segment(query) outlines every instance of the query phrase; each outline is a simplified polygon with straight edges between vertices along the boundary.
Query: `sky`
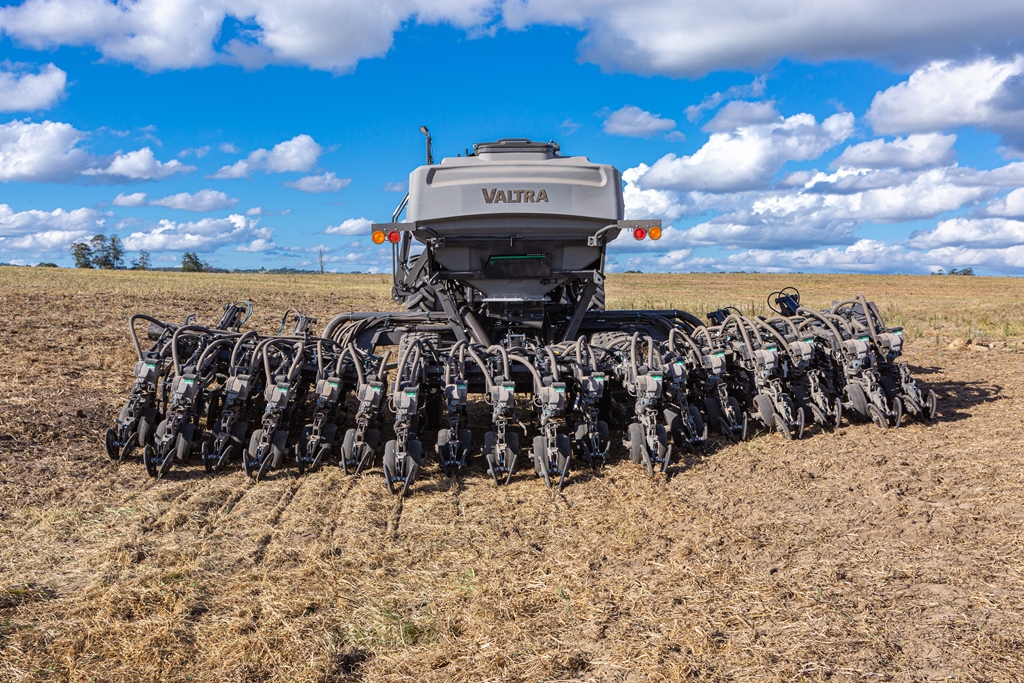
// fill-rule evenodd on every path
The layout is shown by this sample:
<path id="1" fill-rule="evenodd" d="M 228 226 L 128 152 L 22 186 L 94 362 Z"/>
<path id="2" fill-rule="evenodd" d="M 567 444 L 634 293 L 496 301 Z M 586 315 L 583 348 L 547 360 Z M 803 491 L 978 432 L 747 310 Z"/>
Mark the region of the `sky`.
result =
<path id="1" fill-rule="evenodd" d="M 624 235 L 609 246 L 609 271 L 928 272 L 969 267 L 981 275 L 1024 275 L 1024 3 L 987 0 L 730 0 L 714 3 L 692 0 L 224 0 L 29 0 L 0 4 L 0 263 L 72 265 L 70 244 L 100 233 L 120 236 L 130 260 L 147 249 L 155 266 L 174 267 L 186 250 L 221 268 L 317 268 L 321 249 L 332 272 L 380 272 L 390 269 L 390 249 L 370 242 L 370 222 L 387 222 L 405 192 L 409 171 L 424 162 L 423 124 L 433 133 L 435 159 L 464 152 L 477 142 L 516 137 L 558 141 L 563 152 L 615 165 L 623 174 L 627 218 L 662 218 L 666 227 L 662 240 L 637 242 Z"/>

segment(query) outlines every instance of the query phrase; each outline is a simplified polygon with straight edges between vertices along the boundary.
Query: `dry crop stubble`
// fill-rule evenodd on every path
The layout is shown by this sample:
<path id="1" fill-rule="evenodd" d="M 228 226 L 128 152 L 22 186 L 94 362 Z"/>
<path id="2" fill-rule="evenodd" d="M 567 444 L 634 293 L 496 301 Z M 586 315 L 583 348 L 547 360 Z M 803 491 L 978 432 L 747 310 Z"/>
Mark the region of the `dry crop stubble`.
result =
<path id="1" fill-rule="evenodd" d="M 191 311 L 215 321 L 221 303 L 247 297 L 257 305 L 252 327 L 272 333 L 289 305 L 326 320 L 338 311 L 390 309 L 389 286 L 381 276 L 140 273 L 0 268 L 0 353 L 7 382 L 0 398 L 0 679 L 17 681 L 258 680 L 340 681 L 733 680 L 1019 680 L 1024 664 L 1021 406 L 1024 360 L 1015 350 L 1024 336 L 1024 282 L 998 278 L 715 274 L 611 276 L 609 306 L 679 307 L 701 314 L 726 303 L 761 314 L 767 292 L 792 283 L 814 307 L 861 291 L 878 302 L 887 321 L 907 327 L 906 354 L 918 377 L 941 395 L 939 422 L 887 431 L 859 424 L 792 443 L 769 434 L 689 460 L 666 482 L 621 459 L 597 474 L 579 471 L 562 495 L 546 490 L 527 467 L 509 487 L 495 488 L 477 461 L 463 479 L 450 483 L 432 465 L 405 501 L 387 495 L 377 468 L 364 477 L 346 477 L 333 467 L 299 478 L 289 469 L 253 485 L 237 469 L 210 477 L 199 467 L 174 469 L 167 480 L 151 481 L 137 462 L 111 465 L 99 439 L 128 393 L 133 354 L 124 323 L 134 311 L 178 320 Z M 947 347 L 956 336 L 978 342 L 970 349 Z"/>

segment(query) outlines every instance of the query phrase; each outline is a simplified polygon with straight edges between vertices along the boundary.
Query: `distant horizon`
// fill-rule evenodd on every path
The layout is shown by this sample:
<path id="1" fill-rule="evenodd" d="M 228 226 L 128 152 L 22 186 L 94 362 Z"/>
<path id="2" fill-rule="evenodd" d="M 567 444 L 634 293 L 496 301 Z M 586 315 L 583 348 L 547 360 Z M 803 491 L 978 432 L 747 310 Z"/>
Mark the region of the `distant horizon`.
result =
<path id="1" fill-rule="evenodd" d="M 815 3 L 741 0 L 727 7 L 641 1 L 622 14 L 595 0 L 571 3 L 481 0 L 437 6 L 387 1 L 296 5 L 284 17 L 263 0 L 243 5 L 197 0 L 168 15 L 148 12 L 146 3 L 117 4 L 108 0 L 25 0 L 0 10 L 0 261 L 22 266 L 44 261 L 71 266 L 70 245 L 99 233 L 121 237 L 129 259 L 147 249 L 155 266 L 175 267 L 187 250 L 222 269 L 317 268 L 321 248 L 329 271 L 389 271 L 390 249 L 370 242 L 370 223 L 388 221 L 407 189 L 408 174 L 426 159 L 421 124 L 431 129 L 435 161 L 467 152 L 474 143 L 518 136 L 559 142 L 563 153 L 615 165 L 623 174 L 626 218 L 662 218 L 665 236 L 657 242 L 619 238 L 608 247 L 608 271 L 691 272 L 746 271 L 927 274 L 940 268 L 971 268 L 979 275 L 1024 275 L 1024 4 L 934 2 L 925 25 L 915 9 L 861 0 L 823 13 Z"/>

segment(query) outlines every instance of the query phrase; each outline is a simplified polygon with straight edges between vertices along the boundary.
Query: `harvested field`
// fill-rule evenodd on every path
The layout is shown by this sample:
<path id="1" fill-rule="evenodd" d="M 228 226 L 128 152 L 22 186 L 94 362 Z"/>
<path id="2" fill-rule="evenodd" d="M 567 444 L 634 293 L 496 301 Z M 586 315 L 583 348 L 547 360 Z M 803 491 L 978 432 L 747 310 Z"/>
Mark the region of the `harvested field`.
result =
<path id="1" fill-rule="evenodd" d="M 737 445 L 717 444 L 706 457 L 689 459 L 666 482 L 619 458 L 598 475 L 577 472 L 563 494 L 547 490 L 527 468 L 508 487 L 495 488 L 479 463 L 452 484 L 432 464 L 404 501 L 387 495 L 378 468 L 365 477 L 344 477 L 336 467 L 298 478 L 291 469 L 255 485 L 236 469 L 211 477 L 199 467 L 174 469 L 167 480 L 150 481 L 140 463 L 111 464 L 100 441 L 130 389 L 133 353 L 124 323 L 133 311 L 179 320 L 188 311 L 215 322 L 222 302 L 246 298 L 256 305 L 253 328 L 275 332 L 283 309 L 293 305 L 321 320 L 344 310 L 386 310 L 391 307 L 389 278 L 378 276 L 293 276 L 107 272 L 0 267 L 0 355 L 6 380 L 0 400 L 0 681 L 652 681 L 690 679 L 722 681 L 1020 681 L 1024 670 L 1024 450 L 1021 445 L 1024 382 L 1024 280 L 973 277 L 708 275 L 616 275 L 608 278 L 609 307 L 678 307 L 700 314 L 725 303 L 759 314 L 768 291 L 795 284 L 812 307 L 861 291 L 878 302 L 886 321 L 907 327 L 906 355 L 917 378 L 940 395 L 939 421 L 887 431 L 862 424 L 788 443 L 775 433 Z"/>

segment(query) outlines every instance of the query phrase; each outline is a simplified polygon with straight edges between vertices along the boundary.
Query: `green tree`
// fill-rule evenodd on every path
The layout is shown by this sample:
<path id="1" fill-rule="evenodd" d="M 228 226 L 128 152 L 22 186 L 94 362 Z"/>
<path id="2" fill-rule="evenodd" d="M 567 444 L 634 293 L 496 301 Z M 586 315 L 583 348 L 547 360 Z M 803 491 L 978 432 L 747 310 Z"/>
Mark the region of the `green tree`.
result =
<path id="1" fill-rule="evenodd" d="M 104 269 L 113 269 L 107 238 L 104 234 L 97 234 L 89 242 L 92 253 L 92 263 L 95 268 Z"/>
<path id="2" fill-rule="evenodd" d="M 94 267 L 93 262 L 93 255 L 92 250 L 88 243 L 84 242 L 77 242 L 71 245 L 70 252 L 75 261 L 75 267 L 80 268 L 90 269 Z"/>
<path id="3" fill-rule="evenodd" d="M 146 250 L 140 250 L 138 257 L 132 260 L 131 269 L 134 270 L 148 270 L 152 267 L 151 262 L 150 253 Z"/>
<path id="4" fill-rule="evenodd" d="M 108 240 L 107 245 L 107 249 L 108 259 L 113 269 L 125 269 L 124 258 L 125 252 L 123 243 L 117 235 L 111 235 Z"/>
<path id="5" fill-rule="evenodd" d="M 202 272 L 209 269 L 209 265 L 206 263 L 200 260 L 196 252 L 185 252 L 182 257 L 181 270 L 184 272 Z"/>
<path id="6" fill-rule="evenodd" d="M 102 234 L 97 234 L 89 242 L 92 253 L 92 262 L 94 267 L 104 269 L 124 269 L 124 247 L 120 239 L 115 234 L 108 237 Z"/>
<path id="7" fill-rule="evenodd" d="M 36 265 L 36 267 L 58 268 L 57 267 L 59 266 L 55 263 L 51 262 L 41 262 Z"/>

